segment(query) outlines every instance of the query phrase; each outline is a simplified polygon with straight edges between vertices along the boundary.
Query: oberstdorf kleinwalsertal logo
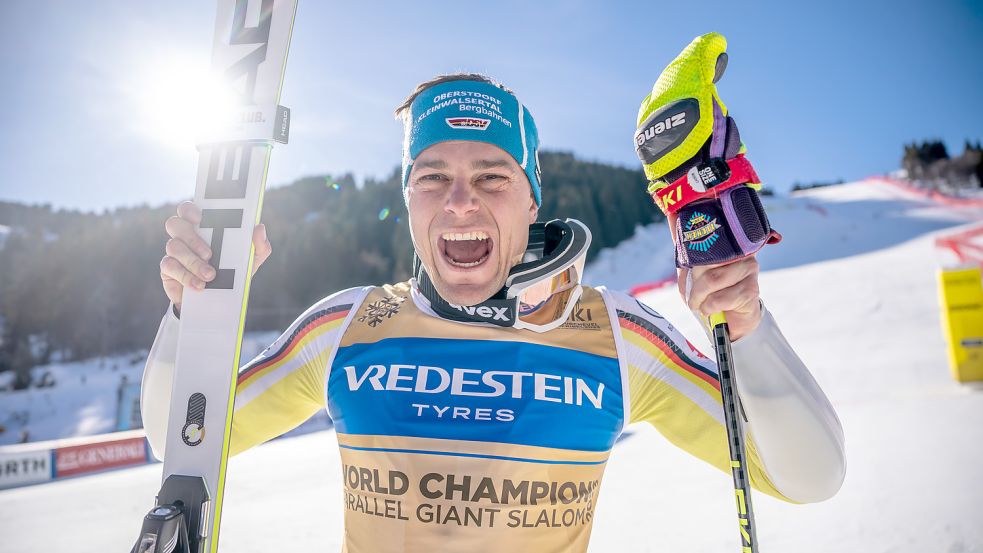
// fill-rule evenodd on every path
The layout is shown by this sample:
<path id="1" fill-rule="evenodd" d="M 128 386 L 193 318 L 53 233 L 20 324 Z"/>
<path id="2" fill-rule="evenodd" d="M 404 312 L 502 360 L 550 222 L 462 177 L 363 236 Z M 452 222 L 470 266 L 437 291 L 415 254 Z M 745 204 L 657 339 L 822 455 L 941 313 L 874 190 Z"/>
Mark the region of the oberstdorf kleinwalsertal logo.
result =
<path id="1" fill-rule="evenodd" d="M 470 117 L 453 117 L 444 119 L 448 125 L 453 128 L 479 130 L 485 130 L 491 121 L 489 119 Z"/>
<path id="2" fill-rule="evenodd" d="M 696 251 L 705 252 L 720 238 L 717 232 L 721 227 L 717 222 L 716 218 L 712 219 L 704 213 L 698 212 L 694 212 L 689 218 L 686 223 L 686 230 L 683 232 L 682 239 L 688 249 Z"/>

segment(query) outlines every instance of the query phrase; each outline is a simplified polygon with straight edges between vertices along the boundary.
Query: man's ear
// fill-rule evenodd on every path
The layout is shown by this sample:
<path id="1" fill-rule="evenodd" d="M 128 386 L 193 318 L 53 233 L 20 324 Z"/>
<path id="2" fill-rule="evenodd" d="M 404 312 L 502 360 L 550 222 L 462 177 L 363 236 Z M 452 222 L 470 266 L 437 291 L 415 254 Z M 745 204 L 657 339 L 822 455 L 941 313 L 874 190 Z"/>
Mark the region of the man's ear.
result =
<path id="1" fill-rule="evenodd" d="M 536 222 L 538 215 L 538 211 L 539 207 L 536 203 L 534 195 L 530 194 L 529 222 L 530 225 Z"/>

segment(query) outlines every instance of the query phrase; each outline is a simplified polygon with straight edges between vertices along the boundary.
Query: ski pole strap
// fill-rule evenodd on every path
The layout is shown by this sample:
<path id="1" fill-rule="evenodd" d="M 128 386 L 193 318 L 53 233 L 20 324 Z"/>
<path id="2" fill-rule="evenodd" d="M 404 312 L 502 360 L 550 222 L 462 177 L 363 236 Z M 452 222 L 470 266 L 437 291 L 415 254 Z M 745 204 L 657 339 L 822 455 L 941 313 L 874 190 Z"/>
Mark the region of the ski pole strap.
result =
<path id="1" fill-rule="evenodd" d="M 711 158 L 694 166 L 684 175 L 675 180 L 667 186 L 661 187 L 652 193 L 652 197 L 666 215 L 676 213 L 685 206 L 697 200 L 715 197 L 725 190 L 741 184 L 759 184 L 760 180 L 753 167 L 742 153 L 728 160 L 717 158 Z"/>

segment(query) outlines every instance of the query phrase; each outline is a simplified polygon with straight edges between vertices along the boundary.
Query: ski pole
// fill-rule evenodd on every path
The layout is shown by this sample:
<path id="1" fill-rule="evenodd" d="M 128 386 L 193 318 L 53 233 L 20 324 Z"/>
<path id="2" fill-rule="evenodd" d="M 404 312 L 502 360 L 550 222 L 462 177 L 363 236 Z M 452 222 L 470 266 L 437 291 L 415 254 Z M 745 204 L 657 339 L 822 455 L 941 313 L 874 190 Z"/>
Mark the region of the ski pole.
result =
<path id="1" fill-rule="evenodd" d="M 662 72 L 639 108 L 635 138 L 636 151 L 649 181 L 648 191 L 667 218 L 675 247 L 677 267 L 684 268 L 724 264 L 753 255 L 764 246 L 781 241 L 781 235 L 772 229 L 757 192 L 761 181 L 748 159 L 736 123 L 719 97 L 716 85 L 723 76 L 728 64 L 727 40 L 718 33 L 708 33 L 694 39 Z M 747 465 L 743 415 L 734 386 L 732 350 L 729 329 L 724 313 L 718 312 L 709 317 L 718 368 L 730 464 L 734 483 L 743 553 L 755 553 L 757 548 Z"/>
<path id="2" fill-rule="evenodd" d="M 742 415 L 738 411 L 739 407 L 734 384 L 731 339 L 728 325 L 724 313 L 720 312 L 711 315 L 709 319 L 712 330 L 718 368 L 730 460 L 734 484 L 742 545 L 742 553 L 758 553 L 751 497 L 750 483 L 745 462 L 746 454 L 745 438 Z"/>

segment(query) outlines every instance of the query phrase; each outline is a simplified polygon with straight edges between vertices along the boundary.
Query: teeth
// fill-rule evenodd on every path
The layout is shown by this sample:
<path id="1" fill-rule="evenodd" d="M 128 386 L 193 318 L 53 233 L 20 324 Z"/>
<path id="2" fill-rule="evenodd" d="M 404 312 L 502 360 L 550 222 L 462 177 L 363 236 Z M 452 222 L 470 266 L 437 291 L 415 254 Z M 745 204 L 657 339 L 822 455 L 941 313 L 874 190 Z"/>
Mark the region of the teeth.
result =
<path id="1" fill-rule="evenodd" d="M 464 263 L 456 261 L 452 259 L 448 258 L 451 263 L 456 266 L 464 268 L 468 268 L 476 266 L 480 264 L 486 260 L 489 257 L 486 255 L 477 261 L 468 263 Z"/>
<path id="2" fill-rule="evenodd" d="M 485 240 L 489 238 L 487 233 L 482 231 L 471 231 L 473 232 L 461 233 L 446 233 L 442 234 L 442 238 L 447 241 L 481 240 Z"/>

